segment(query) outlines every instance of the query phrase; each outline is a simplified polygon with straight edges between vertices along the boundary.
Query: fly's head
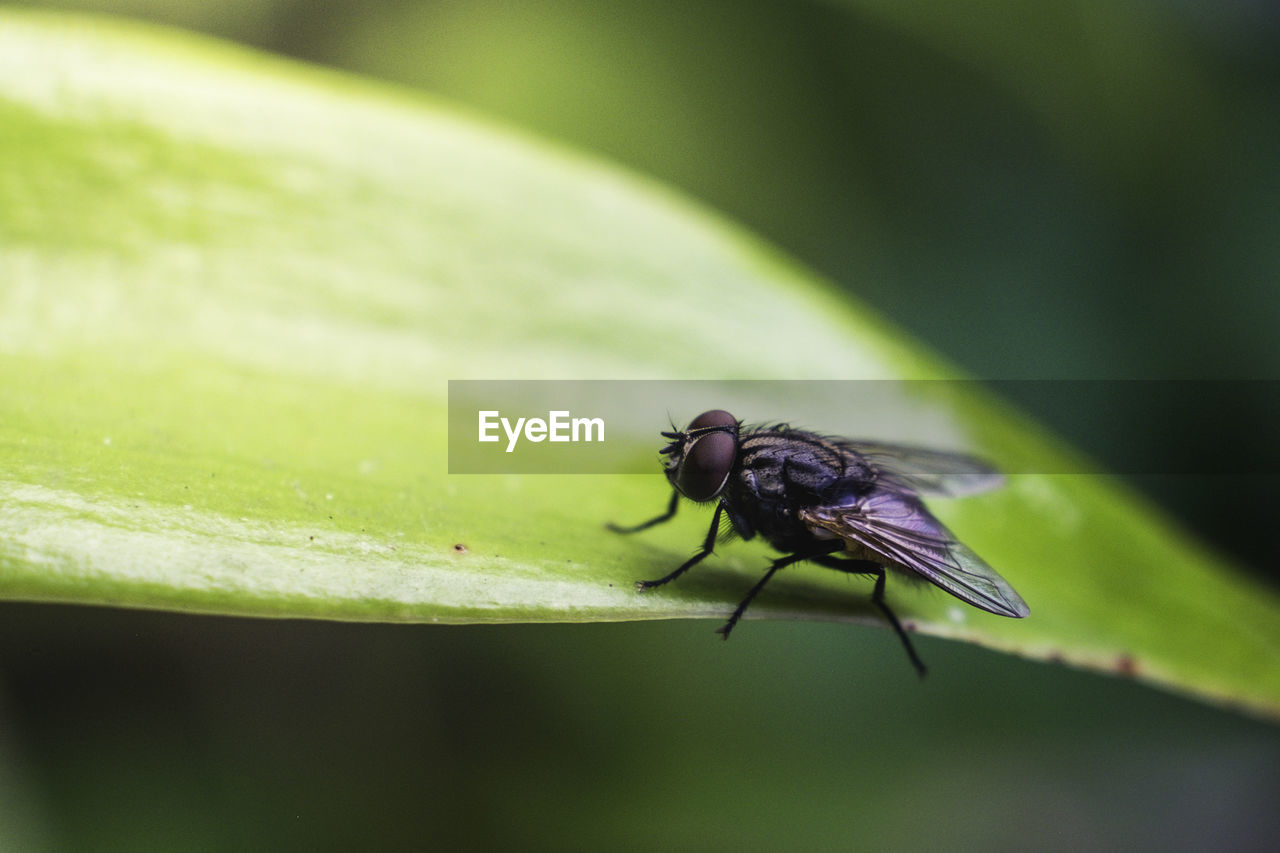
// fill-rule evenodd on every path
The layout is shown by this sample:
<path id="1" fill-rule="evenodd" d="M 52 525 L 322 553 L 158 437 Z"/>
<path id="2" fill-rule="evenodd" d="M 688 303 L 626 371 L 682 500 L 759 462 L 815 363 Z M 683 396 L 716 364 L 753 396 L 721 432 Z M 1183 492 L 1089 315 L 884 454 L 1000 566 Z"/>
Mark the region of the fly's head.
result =
<path id="1" fill-rule="evenodd" d="M 710 410 L 696 417 L 685 430 L 661 433 L 671 442 L 660 452 L 666 457 L 665 472 L 669 482 L 684 496 L 697 502 L 705 502 L 715 499 L 724 489 L 736 459 L 740 424 L 731 414 L 722 410 Z"/>

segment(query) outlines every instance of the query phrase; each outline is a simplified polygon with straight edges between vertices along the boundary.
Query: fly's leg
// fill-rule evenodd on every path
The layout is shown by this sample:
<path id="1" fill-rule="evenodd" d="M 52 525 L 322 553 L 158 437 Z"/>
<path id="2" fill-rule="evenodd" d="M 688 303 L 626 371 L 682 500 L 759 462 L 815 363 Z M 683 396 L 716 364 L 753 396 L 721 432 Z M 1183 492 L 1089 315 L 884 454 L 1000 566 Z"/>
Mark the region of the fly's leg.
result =
<path id="1" fill-rule="evenodd" d="M 874 575 L 876 579 L 871 600 L 886 618 L 900 639 L 912 664 L 921 678 L 925 676 L 927 668 L 916 652 L 910 639 L 897 618 L 884 599 L 886 576 L 885 567 L 873 562 L 864 560 L 848 560 L 829 557 L 815 561 L 825 566 L 849 573 Z"/>
<path id="2" fill-rule="evenodd" d="M 646 581 L 637 581 L 636 586 L 637 590 L 644 591 L 668 583 L 681 575 L 713 552 L 720 525 L 720 521 L 724 510 L 724 503 L 719 503 L 714 514 L 709 531 L 700 551 L 671 573 L 659 579 Z M 674 494 L 669 515 L 673 515 L 678 496 Z M 645 527 L 667 519 L 661 517 L 641 526 Z"/>
<path id="3" fill-rule="evenodd" d="M 667 510 L 662 514 L 638 525 L 626 527 L 611 523 L 606 524 L 607 529 L 613 532 L 623 534 L 629 534 L 638 532 L 668 521 L 676 515 L 679 501 L 679 493 L 674 489 Z"/>
<path id="4" fill-rule="evenodd" d="M 872 601 L 881 611 L 890 623 L 902 642 L 910 660 L 921 679 L 925 676 L 927 669 L 925 665 L 918 655 L 910 639 L 897 618 L 884 599 L 886 576 L 886 571 L 883 566 L 877 566 L 876 580 L 872 596 Z"/>
<path id="5" fill-rule="evenodd" d="M 813 550 L 798 552 L 773 561 L 764 576 L 749 592 L 739 604 L 727 622 L 716 631 L 727 641 L 729 635 L 752 601 L 779 569 L 798 562 L 822 557 L 844 549 L 845 545 L 842 540 L 832 540 L 821 544 Z"/>

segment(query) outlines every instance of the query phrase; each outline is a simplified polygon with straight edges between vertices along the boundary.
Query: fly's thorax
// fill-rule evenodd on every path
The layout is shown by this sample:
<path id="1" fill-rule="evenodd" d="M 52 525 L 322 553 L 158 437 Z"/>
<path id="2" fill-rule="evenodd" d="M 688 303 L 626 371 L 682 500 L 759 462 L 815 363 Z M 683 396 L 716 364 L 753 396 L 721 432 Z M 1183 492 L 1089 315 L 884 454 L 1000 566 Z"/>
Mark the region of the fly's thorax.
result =
<path id="1" fill-rule="evenodd" d="M 739 442 L 737 478 L 745 488 L 760 499 L 782 501 L 795 505 L 808 505 L 828 498 L 852 478 L 860 481 L 874 478 L 871 470 L 829 440 L 814 434 L 786 428 L 759 429 L 745 434 Z"/>
<path id="2" fill-rule="evenodd" d="M 810 527 L 801 520 L 799 513 L 803 508 L 823 504 L 830 496 L 846 489 L 841 485 L 848 474 L 847 453 L 820 436 L 783 427 L 744 431 L 739 439 L 737 462 L 722 497 L 738 528 L 745 526 L 760 534 L 775 547 L 785 551 L 803 550 L 816 540 Z"/>

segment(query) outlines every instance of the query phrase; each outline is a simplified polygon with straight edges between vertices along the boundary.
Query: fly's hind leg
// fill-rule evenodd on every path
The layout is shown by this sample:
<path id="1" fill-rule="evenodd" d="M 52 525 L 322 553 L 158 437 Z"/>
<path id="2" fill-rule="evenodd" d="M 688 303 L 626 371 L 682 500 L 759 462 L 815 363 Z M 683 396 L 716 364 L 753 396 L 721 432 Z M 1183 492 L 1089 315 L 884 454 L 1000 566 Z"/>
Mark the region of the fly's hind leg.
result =
<path id="1" fill-rule="evenodd" d="M 871 600 L 874 605 L 880 610 L 892 627 L 901 641 L 912 664 L 921 678 L 925 676 L 927 668 L 917 653 L 908 635 L 897 618 L 884 599 L 886 576 L 885 567 L 873 562 L 864 560 L 849 560 L 828 556 L 815 559 L 819 564 L 847 573 L 872 575 L 876 578 Z"/>

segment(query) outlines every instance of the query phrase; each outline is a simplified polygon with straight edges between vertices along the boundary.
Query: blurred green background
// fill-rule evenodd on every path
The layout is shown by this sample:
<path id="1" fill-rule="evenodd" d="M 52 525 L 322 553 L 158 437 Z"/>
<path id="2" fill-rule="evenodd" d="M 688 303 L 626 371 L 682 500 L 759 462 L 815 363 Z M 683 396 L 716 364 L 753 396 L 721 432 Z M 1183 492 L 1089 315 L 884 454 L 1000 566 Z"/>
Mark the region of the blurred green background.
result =
<path id="1" fill-rule="evenodd" d="M 1127 683 L 1020 661 L 928 637 L 917 641 L 933 672 L 918 684 L 889 632 L 827 625 L 751 623 L 722 645 L 708 623 L 436 628 L 264 622 L 5 604 L 0 613 L 0 844 L 5 849 L 331 849 L 481 845 L 583 848 L 603 844 L 754 849 L 801 845 L 833 849 L 1270 849 L 1280 834 L 1280 733 L 1273 727 Z M 1280 297 L 1280 14 L 1269 3 L 1168 0 L 1054 3 L 831 0 L 827 2 L 361 2 L 228 0 L 223 2 L 47 3 L 157 20 L 418 88 L 668 182 L 760 233 L 980 378 L 1231 378 L 1270 381 L 1280 376 Z M 1143 477 L 1134 482 L 1253 572 L 1276 578 L 1275 477 Z M 1039 412 L 1065 434 L 1095 443 L 1094 421 L 1145 431 L 1167 456 L 1257 453 L 1275 438 L 1265 395 L 1218 415 L 1231 442 L 1210 447 L 1180 423 L 1149 423 L 1126 409 Z M 761 347 L 786 347 L 762 330 Z"/>

